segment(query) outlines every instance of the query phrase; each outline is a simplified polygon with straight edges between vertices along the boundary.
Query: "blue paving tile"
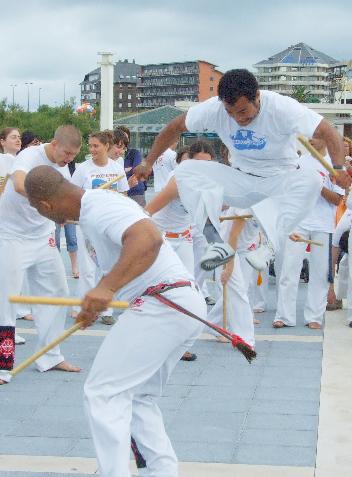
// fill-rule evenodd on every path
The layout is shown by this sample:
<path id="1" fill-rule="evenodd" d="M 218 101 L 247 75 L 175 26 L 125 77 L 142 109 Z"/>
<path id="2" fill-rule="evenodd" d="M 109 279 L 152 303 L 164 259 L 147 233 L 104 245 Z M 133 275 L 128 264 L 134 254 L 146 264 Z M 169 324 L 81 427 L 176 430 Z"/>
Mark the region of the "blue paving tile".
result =
<path id="1" fill-rule="evenodd" d="M 252 444 L 241 445 L 237 451 L 232 463 L 260 465 L 294 466 L 297 467 L 301 466 L 314 467 L 315 463 L 315 447 L 284 446 L 276 445 L 268 445 L 268 441 L 266 439 L 261 445 L 255 446 Z"/>

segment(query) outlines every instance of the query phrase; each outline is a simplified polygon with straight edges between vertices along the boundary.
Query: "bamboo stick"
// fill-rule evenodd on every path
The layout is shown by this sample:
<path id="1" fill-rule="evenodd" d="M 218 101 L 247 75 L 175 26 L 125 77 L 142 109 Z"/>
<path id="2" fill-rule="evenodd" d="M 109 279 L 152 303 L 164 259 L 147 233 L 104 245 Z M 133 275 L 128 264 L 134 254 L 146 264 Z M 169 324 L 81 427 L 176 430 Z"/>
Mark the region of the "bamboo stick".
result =
<path id="1" fill-rule="evenodd" d="M 319 246 L 323 246 L 323 243 L 314 241 L 312 240 L 302 238 L 304 237 L 299 237 L 301 238 L 297 240 L 293 240 L 296 242 L 302 242 L 307 244 Z"/>
<path id="2" fill-rule="evenodd" d="M 11 376 L 14 377 L 50 350 L 59 344 L 79 329 L 82 327 L 81 323 L 76 323 L 57 338 L 47 345 L 35 353 L 25 360 L 11 371 L 10 372 Z"/>
<path id="3" fill-rule="evenodd" d="M 309 142 L 307 138 L 302 135 L 298 135 L 297 138 L 305 148 L 309 151 L 311 155 L 317 159 L 323 166 L 332 176 L 337 177 L 337 173 L 333 168 L 324 158 Z"/>
<path id="4" fill-rule="evenodd" d="M 344 135 L 344 140 L 350 144 L 352 144 L 352 141 L 349 137 L 345 136 Z"/>
<path id="5" fill-rule="evenodd" d="M 219 217 L 219 221 L 221 222 L 229 220 L 234 220 L 249 219 L 253 218 L 253 215 L 239 215 L 235 216 L 223 216 Z"/>
<path id="6" fill-rule="evenodd" d="M 105 183 L 98 187 L 98 189 L 109 189 L 113 184 L 117 182 L 123 178 L 124 178 L 124 175 L 121 175 L 117 177 L 106 183 Z"/>
<path id="7" fill-rule="evenodd" d="M 69 298 L 54 297 L 32 296 L 17 296 L 13 295 L 8 297 L 11 303 L 34 304 L 46 305 L 69 306 L 79 306 L 82 304 L 82 300 L 77 298 Z M 129 303 L 124 301 L 112 301 L 109 305 L 109 307 L 114 308 L 119 308 L 124 309 L 129 307 Z"/>

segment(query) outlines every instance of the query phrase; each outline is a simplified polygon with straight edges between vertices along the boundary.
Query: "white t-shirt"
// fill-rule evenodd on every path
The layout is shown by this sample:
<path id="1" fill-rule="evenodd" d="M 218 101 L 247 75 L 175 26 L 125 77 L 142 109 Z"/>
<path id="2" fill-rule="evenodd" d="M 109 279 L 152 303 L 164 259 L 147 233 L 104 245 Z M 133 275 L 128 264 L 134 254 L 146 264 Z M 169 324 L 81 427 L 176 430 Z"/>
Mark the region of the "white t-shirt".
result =
<path id="1" fill-rule="evenodd" d="M 333 233 L 335 228 L 335 224 L 336 206 L 328 201 L 320 195 L 316 204 L 312 211 L 298 226 L 310 231 L 320 232 Z M 319 173 L 322 179 L 322 186 L 329 190 L 337 193 L 343 196 L 344 194 L 344 190 L 332 183 L 329 175 L 325 168 L 313 157 L 308 153 L 302 155 L 299 159 L 299 165 L 303 168 L 308 168 L 313 172 Z M 325 159 L 330 165 L 332 165 L 330 157 L 326 154 Z"/>
<path id="2" fill-rule="evenodd" d="M 189 214 L 184 207 L 180 199 L 178 198 L 173 200 L 162 209 L 158 212 L 153 215 L 152 217 L 154 221 L 161 230 L 165 232 L 169 232 L 180 233 L 190 228 L 191 220 Z M 168 184 L 171 178 L 174 177 L 174 171 L 170 173 L 166 184 Z"/>
<path id="3" fill-rule="evenodd" d="M 352 210 L 348 209 L 346 209 L 346 210 L 342 216 L 336 227 L 332 240 L 332 245 L 335 247 L 339 247 L 339 244 L 342 234 L 347 231 L 351 229 L 352 223 Z"/>
<path id="4" fill-rule="evenodd" d="M 76 169 L 72 177 L 72 183 L 84 189 L 95 189 L 119 176 L 123 176 L 119 181 L 110 187 L 120 192 L 125 192 L 129 190 L 129 188 L 125 172 L 122 166 L 117 162 L 109 158 L 106 166 L 97 166 L 91 158 L 82 163 L 78 164 Z"/>
<path id="5" fill-rule="evenodd" d="M 15 191 L 13 181 L 9 179 L 0 202 L 0 238 L 11 238 L 16 237 L 30 239 L 42 238 L 51 234 L 55 228 L 55 223 L 39 214 L 36 209 L 30 206 L 28 199 Z M 26 173 L 37 166 L 44 165 L 50 166 L 61 172 L 61 167 L 49 160 L 45 152 L 45 144 L 28 147 L 18 154 L 11 170 L 11 174 L 17 171 L 22 171 Z"/>
<path id="6" fill-rule="evenodd" d="M 175 169 L 176 165 L 176 156 L 177 156 L 176 152 L 169 148 L 158 158 L 153 165 L 154 183 L 154 189 L 156 193 L 163 189 L 168 181 L 169 174 Z"/>
<path id="7" fill-rule="evenodd" d="M 243 171 L 266 177 L 287 172 L 287 167 L 296 167 L 298 156 L 296 150 L 296 134 L 300 133 L 306 136 L 311 137 L 323 117 L 292 99 L 274 92 L 260 90 L 260 111 L 254 120 L 247 126 L 240 126 L 226 111 L 221 101 L 216 97 L 211 98 L 189 109 L 186 116 L 186 126 L 189 132 L 216 132 L 229 150 L 232 167 L 238 168 Z"/>
<path id="8" fill-rule="evenodd" d="M 122 247 L 122 238 L 125 231 L 131 226 L 141 220 L 150 219 L 136 202 L 124 196 L 111 191 L 97 190 L 87 190 L 82 198 L 79 222 L 86 241 L 88 251 L 104 275 L 110 271 L 119 259 Z M 172 283 L 182 280 L 190 280 L 191 278 L 177 255 L 168 244 L 164 242 L 155 261 L 148 270 L 134 279 L 117 292 L 117 298 L 129 301 L 139 296 L 149 287 L 161 283 Z"/>
<path id="9" fill-rule="evenodd" d="M 9 175 L 13 166 L 13 164 L 16 158 L 17 157 L 10 154 L 6 153 L 4 154 L 0 154 L 0 195 L 1 193 L 1 189 L 7 176 Z"/>

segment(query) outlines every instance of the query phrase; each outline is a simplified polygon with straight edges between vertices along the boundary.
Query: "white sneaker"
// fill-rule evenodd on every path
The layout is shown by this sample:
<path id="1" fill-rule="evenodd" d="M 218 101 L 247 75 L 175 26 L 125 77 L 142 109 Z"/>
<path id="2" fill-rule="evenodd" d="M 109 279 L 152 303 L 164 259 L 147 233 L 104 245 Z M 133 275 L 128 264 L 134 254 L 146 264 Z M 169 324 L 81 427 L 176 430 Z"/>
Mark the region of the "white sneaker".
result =
<path id="1" fill-rule="evenodd" d="M 26 343 L 26 340 L 24 338 L 17 334 L 15 334 L 15 344 L 17 345 L 21 345 Z"/>
<path id="2" fill-rule="evenodd" d="M 214 269 L 218 267 L 225 264 L 232 259 L 236 252 L 229 244 L 225 243 L 214 243 L 209 246 L 205 254 L 202 258 L 200 264 L 202 269 L 209 271 Z"/>
<path id="3" fill-rule="evenodd" d="M 271 260 L 274 258 L 274 254 L 273 250 L 270 246 L 262 244 L 256 249 L 247 253 L 245 257 L 246 261 L 255 269 L 258 271 L 262 271 L 266 269 L 269 265 Z"/>

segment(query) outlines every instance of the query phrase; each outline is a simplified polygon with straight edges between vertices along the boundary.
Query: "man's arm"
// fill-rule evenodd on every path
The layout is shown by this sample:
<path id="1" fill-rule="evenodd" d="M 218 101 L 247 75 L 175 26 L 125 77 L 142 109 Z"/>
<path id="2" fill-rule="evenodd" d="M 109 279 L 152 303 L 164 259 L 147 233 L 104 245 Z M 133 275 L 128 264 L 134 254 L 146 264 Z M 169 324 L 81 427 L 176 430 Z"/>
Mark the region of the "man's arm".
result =
<path id="1" fill-rule="evenodd" d="M 338 206 L 343 198 L 344 197 L 336 192 L 330 190 L 325 187 L 323 187 L 321 192 L 321 196 L 330 203 L 334 205 Z"/>
<path id="2" fill-rule="evenodd" d="M 156 213 L 163 208 L 174 199 L 178 198 L 178 191 L 175 178 L 173 176 L 165 187 L 145 206 L 144 210 L 151 215 Z"/>
<path id="3" fill-rule="evenodd" d="M 153 222 L 149 219 L 142 219 L 131 226 L 125 231 L 122 237 L 122 249 L 119 259 L 110 272 L 101 279 L 97 286 L 88 292 L 85 296 L 81 307 L 82 311 L 77 315 L 77 322 L 82 322 L 82 327 L 87 327 L 95 321 L 96 314 L 106 309 L 113 298 L 114 294 L 128 283 L 143 273 L 151 267 L 155 261 L 158 255 L 163 242 L 161 234 Z"/>
<path id="4" fill-rule="evenodd" d="M 160 132 L 156 138 L 150 151 L 146 159 L 145 164 L 140 165 L 135 168 L 134 173 L 138 180 L 142 180 L 147 179 L 151 172 L 153 164 L 156 160 L 165 150 L 178 141 L 182 133 L 187 131 L 186 124 L 185 126 L 186 112 L 173 120 Z"/>
<path id="5" fill-rule="evenodd" d="M 344 166 L 344 157 L 345 159 L 343 140 L 335 128 L 324 118 L 319 124 L 314 133 L 313 137 L 321 139 L 325 141 L 328 151 L 332 161 L 333 165 L 340 166 Z"/>
<path id="6" fill-rule="evenodd" d="M 25 197 L 27 197 L 27 194 L 26 194 L 24 185 L 26 174 L 24 171 L 17 170 L 12 174 L 11 178 L 13 182 L 14 186 L 14 190 Z"/>

